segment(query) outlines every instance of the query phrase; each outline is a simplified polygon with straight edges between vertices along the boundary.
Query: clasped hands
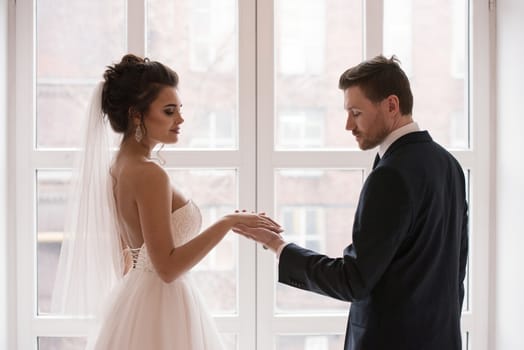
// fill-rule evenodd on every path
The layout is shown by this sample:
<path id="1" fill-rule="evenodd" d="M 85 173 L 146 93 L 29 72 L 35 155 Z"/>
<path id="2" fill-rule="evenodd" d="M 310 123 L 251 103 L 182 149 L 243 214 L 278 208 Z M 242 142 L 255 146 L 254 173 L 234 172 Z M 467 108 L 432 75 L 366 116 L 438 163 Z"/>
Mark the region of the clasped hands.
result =
<path id="1" fill-rule="evenodd" d="M 275 252 L 276 252 L 279 246 L 284 243 L 281 234 L 284 231 L 280 225 L 271 218 L 265 215 L 265 213 L 260 213 L 257 215 L 265 220 L 263 222 L 253 224 L 239 223 L 233 226 L 232 230 L 237 233 L 249 239 L 255 240 L 257 242 L 262 244 L 265 249 L 270 249 Z M 242 210 L 242 213 L 246 213 L 246 210 Z M 236 213 L 240 213 L 237 209 Z"/>

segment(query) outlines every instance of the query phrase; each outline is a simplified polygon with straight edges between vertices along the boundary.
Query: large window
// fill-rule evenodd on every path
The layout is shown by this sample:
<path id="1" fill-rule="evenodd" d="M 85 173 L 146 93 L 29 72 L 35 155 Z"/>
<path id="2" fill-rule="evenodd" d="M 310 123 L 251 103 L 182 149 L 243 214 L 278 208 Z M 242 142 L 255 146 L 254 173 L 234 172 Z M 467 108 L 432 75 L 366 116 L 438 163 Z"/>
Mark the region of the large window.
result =
<path id="1" fill-rule="evenodd" d="M 200 206 L 205 226 L 236 208 L 264 210 L 285 225 L 287 239 L 335 257 L 351 242 L 351 227 L 361 185 L 369 173 L 374 153 L 360 151 L 345 127 L 342 92 L 337 88 L 339 75 L 350 66 L 379 53 L 396 54 L 411 80 L 414 96 L 414 120 L 460 160 L 468 179 L 471 216 L 471 250 L 467 278 L 467 296 L 462 321 L 464 349 L 486 350 L 487 301 L 487 208 L 488 174 L 483 156 L 490 147 L 480 141 L 488 129 L 488 101 L 484 73 L 489 65 L 486 45 L 479 44 L 487 31 L 488 3 L 475 0 L 413 1 L 299 0 L 102 0 L 80 1 L 56 0 L 16 0 L 16 118 L 16 149 L 11 150 L 17 163 L 11 178 L 16 179 L 16 248 L 12 263 L 17 266 L 17 281 L 12 294 L 17 294 L 18 349 L 82 349 L 90 320 L 63 319 L 51 314 L 49 304 L 62 236 L 71 172 L 82 135 L 81 127 L 89 95 L 108 64 L 115 63 L 128 51 L 166 63 L 179 73 L 185 120 L 179 144 L 165 147 L 161 152 L 174 185 Z M 285 350 L 290 349 L 329 350 L 342 348 L 349 304 L 277 284 L 274 254 L 231 232 L 192 272 L 230 350 Z"/>

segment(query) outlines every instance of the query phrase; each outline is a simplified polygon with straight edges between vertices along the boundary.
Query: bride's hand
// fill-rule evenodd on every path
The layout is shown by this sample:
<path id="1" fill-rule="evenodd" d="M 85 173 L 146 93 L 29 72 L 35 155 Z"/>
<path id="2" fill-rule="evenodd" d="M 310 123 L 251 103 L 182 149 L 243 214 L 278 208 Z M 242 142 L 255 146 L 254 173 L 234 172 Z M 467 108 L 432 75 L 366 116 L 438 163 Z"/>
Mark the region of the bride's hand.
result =
<path id="1" fill-rule="evenodd" d="M 231 222 L 231 226 L 234 227 L 240 224 L 246 226 L 250 228 L 261 228 L 269 230 L 275 233 L 279 233 L 283 231 L 280 225 L 270 218 L 264 215 L 264 213 L 258 214 L 242 212 L 237 212 L 233 214 L 226 215 L 226 219 L 227 219 Z"/>

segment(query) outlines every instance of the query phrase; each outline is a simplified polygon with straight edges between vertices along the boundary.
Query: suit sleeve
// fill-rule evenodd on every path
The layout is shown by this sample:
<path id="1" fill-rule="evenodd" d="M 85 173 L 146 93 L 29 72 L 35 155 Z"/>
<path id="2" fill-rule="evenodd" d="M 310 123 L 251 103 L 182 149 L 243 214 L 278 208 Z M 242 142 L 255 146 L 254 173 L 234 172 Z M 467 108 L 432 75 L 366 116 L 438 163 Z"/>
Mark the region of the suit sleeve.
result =
<path id="1" fill-rule="evenodd" d="M 468 231 L 468 205 L 466 202 L 465 205 L 462 221 L 462 227 L 461 238 L 459 264 L 459 293 L 460 310 L 462 310 L 463 303 L 465 292 L 464 281 L 466 272 L 468 255 L 469 244 Z"/>
<path id="2" fill-rule="evenodd" d="M 279 261 L 279 282 L 298 288 L 315 292 L 345 301 L 352 301 L 366 298 L 388 267 L 403 239 L 409 230 L 412 220 L 412 206 L 407 185 L 397 172 L 386 167 L 379 167 L 370 174 L 364 185 L 360 196 L 353 227 L 353 244 L 346 247 L 343 252 L 343 256 L 338 258 L 332 258 L 298 246 L 294 244 L 287 245 L 281 253 Z"/>

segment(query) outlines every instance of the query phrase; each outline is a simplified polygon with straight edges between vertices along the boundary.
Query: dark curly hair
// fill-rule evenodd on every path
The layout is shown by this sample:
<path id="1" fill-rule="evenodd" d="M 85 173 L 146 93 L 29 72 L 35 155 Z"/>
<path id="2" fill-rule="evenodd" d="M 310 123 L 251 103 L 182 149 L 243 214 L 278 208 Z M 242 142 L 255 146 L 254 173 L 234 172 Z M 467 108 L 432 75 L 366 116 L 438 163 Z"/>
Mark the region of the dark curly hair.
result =
<path id="1" fill-rule="evenodd" d="M 152 102 L 156 99 L 161 89 L 166 86 L 177 87 L 179 80 L 177 73 L 168 67 L 159 62 L 154 61 L 131 54 L 127 54 L 122 58 L 120 62 L 112 66 L 108 66 L 103 76 L 105 81 L 103 86 L 102 97 L 102 110 L 109 120 L 112 128 L 115 132 L 124 134 L 124 138 L 129 134 L 133 127 L 130 121 L 131 112 L 139 113 L 143 122 L 144 115 L 147 111 Z"/>
<path id="2" fill-rule="evenodd" d="M 379 55 L 347 70 L 340 76 L 339 83 L 339 88 L 345 90 L 352 86 L 359 86 L 367 98 L 373 102 L 379 102 L 387 97 L 391 95 L 396 95 L 399 100 L 399 104 L 402 115 L 411 115 L 413 106 L 413 96 L 411 90 L 409 81 L 403 70 L 400 68 L 399 61 L 394 55 L 389 59 L 381 55 Z"/>

